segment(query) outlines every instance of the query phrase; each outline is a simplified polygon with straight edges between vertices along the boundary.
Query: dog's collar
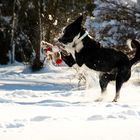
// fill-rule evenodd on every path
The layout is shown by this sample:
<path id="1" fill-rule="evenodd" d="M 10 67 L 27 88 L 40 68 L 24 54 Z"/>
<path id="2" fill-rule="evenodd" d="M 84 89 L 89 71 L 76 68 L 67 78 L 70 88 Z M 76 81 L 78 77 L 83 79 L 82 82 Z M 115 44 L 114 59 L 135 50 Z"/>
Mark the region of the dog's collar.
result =
<path id="1" fill-rule="evenodd" d="M 85 38 L 88 34 L 88 32 L 86 30 L 85 33 L 79 38 L 75 41 L 75 45 L 79 44 L 79 42 Z"/>

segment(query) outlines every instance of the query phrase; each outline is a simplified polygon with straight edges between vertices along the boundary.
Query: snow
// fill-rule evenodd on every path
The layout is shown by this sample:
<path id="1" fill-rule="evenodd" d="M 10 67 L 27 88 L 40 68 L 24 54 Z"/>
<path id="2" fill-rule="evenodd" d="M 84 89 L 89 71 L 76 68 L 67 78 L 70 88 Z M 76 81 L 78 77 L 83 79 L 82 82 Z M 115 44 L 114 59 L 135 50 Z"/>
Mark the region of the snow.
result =
<path id="1" fill-rule="evenodd" d="M 39 72 L 31 73 L 28 66 L 17 63 L 12 65 L 0 66 L 0 139 L 3 140 L 51 140 L 117 140 L 140 140 L 140 94 L 139 81 L 140 77 L 139 72 L 139 66 L 132 68 L 132 74 L 131 78 L 128 82 L 124 84 L 121 91 L 121 95 L 120 100 L 116 103 L 111 102 L 114 96 L 115 88 L 114 82 L 110 83 L 108 87 L 108 93 L 105 99 L 101 102 L 94 102 L 100 94 L 100 89 L 98 83 L 98 78 L 95 76 L 93 81 L 90 79 L 86 85 L 83 81 L 79 87 L 77 74 L 75 70 L 64 65 L 59 66 L 47 65 L 44 69 Z M 91 82 L 95 83 L 91 86 L 93 87 L 88 88 L 87 84 L 91 85 Z"/>

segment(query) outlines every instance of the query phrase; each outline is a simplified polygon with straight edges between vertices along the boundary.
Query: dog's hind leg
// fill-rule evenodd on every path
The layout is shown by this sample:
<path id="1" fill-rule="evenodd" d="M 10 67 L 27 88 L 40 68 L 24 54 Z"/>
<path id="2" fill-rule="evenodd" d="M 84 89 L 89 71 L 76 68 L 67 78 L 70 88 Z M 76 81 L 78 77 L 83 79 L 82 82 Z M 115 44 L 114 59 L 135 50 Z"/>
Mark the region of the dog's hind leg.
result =
<path id="1" fill-rule="evenodd" d="M 102 101 L 106 94 L 106 89 L 109 82 L 115 80 L 116 76 L 116 74 L 114 74 L 102 73 L 101 75 L 100 73 L 99 80 L 101 91 L 101 96 L 97 99 L 95 100 L 98 101 Z"/>
<path id="2" fill-rule="evenodd" d="M 101 90 L 102 95 L 106 90 L 108 84 L 110 80 L 109 78 L 109 74 L 105 73 L 106 74 L 101 74 L 99 78 L 99 81 L 101 89 Z"/>
<path id="3" fill-rule="evenodd" d="M 120 95 L 120 90 L 124 82 L 125 82 L 130 78 L 131 74 L 131 69 L 129 68 L 124 67 L 123 69 L 119 70 L 116 78 L 116 94 L 114 100 L 113 98 L 113 102 L 117 102 L 118 99 Z"/>

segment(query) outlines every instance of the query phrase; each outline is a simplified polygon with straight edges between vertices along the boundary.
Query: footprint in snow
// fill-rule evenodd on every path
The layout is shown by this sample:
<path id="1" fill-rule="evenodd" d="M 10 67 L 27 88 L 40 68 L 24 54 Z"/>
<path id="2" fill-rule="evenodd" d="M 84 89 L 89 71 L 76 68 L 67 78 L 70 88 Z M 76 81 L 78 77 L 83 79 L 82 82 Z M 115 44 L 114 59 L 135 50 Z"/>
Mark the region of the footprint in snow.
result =
<path id="1" fill-rule="evenodd" d="M 136 112 L 132 110 L 126 110 L 128 111 L 124 111 L 121 113 L 131 116 L 136 116 Z"/>
<path id="2" fill-rule="evenodd" d="M 94 115 L 90 117 L 86 120 L 90 121 L 103 120 L 104 119 L 103 116 L 99 115 Z"/>
<path id="3" fill-rule="evenodd" d="M 52 117 L 48 116 L 37 116 L 35 117 L 30 119 L 31 121 L 38 122 L 43 121 L 47 119 L 50 119 Z"/>
<path id="4" fill-rule="evenodd" d="M 6 124 L 6 128 L 17 128 L 24 127 L 24 124 L 20 123 L 8 123 L 10 124 Z"/>

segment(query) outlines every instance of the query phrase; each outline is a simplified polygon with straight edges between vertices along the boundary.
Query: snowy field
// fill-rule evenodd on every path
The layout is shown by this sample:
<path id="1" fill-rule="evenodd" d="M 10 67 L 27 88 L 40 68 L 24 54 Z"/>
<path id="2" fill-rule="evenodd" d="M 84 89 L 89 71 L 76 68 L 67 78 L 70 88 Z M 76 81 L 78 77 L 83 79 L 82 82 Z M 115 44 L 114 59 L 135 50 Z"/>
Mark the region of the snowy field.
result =
<path id="1" fill-rule="evenodd" d="M 81 83 L 81 86 L 78 86 L 78 83 L 76 71 L 65 66 L 50 66 L 45 67 L 42 71 L 34 73 L 30 72 L 27 66 L 16 63 L 17 64 L 5 66 L 0 66 L 0 140 L 126 140 L 140 140 L 140 76 L 138 72 L 139 67 L 133 68 L 132 72 L 132 76 L 130 80 L 126 83 L 122 87 L 120 100 L 116 103 L 112 103 L 115 93 L 115 87 L 114 82 L 110 83 L 107 89 L 108 93 L 105 99 L 101 102 L 94 102 L 100 94 L 100 89 L 98 84 L 98 80 L 96 76 L 93 79 L 93 81 L 89 80 L 87 85 Z"/>

